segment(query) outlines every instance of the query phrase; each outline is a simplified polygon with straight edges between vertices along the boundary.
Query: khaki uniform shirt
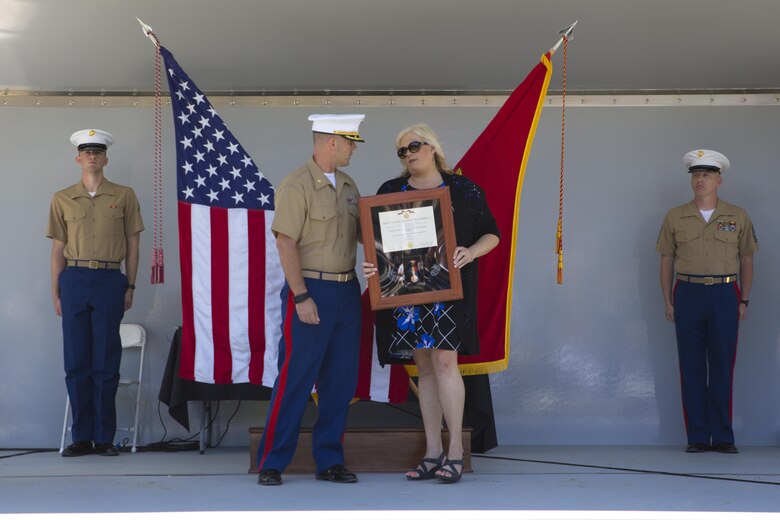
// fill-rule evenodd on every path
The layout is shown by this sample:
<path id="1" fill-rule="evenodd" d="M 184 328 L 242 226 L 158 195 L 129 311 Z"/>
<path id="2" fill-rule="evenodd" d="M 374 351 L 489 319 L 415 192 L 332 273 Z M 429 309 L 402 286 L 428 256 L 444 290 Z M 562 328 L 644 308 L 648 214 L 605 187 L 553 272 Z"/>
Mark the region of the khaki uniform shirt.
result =
<path id="1" fill-rule="evenodd" d="M 758 249 L 758 242 L 750 219 L 743 209 L 719 200 L 709 222 L 705 222 L 699 210 L 693 201 L 673 209 L 668 212 L 661 228 L 655 249 L 663 255 L 675 258 L 675 269 L 677 273 L 702 276 L 735 274 L 739 272 L 739 256 L 752 256 Z"/>
<path id="2" fill-rule="evenodd" d="M 359 226 L 358 201 L 360 195 L 354 180 L 342 171 L 335 170 L 336 188 L 311 158 L 307 164 L 287 176 L 282 182 L 275 194 L 275 212 L 272 228 L 274 234 L 281 233 L 288 236 L 297 242 L 302 269 L 336 273 L 351 271 L 355 268 L 357 242 Z"/>
<path id="3" fill-rule="evenodd" d="M 51 203 L 48 225 L 46 236 L 65 243 L 64 255 L 67 260 L 95 260 L 109 262 L 121 262 L 125 258 L 127 237 L 144 230 L 139 204 L 135 194 L 131 188 L 113 183 L 104 179 L 93 198 L 81 182 L 55 193 Z"/>

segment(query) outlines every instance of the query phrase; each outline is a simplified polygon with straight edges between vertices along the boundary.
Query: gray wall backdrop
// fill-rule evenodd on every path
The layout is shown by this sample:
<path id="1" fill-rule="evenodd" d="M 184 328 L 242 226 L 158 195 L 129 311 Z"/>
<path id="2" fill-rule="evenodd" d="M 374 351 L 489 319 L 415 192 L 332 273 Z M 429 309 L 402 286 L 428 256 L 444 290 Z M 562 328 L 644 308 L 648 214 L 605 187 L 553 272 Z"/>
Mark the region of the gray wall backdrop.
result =
<path id="1" fill-rule="evenodd" d="M 500 444 L 683 444 L 684 434 L 673 326 L 664 320 L 654 243 L 665 211 L 692 198 L 680 157 L 695 146 L 722 150 L 733 162 L 720 191 L 723 199 L 746 208 L 755 223 L 760 242 L 748 319 L 742 323 L 735 377 L 734 420 L 738 444 L 771 445 L 778 441 L 778 348 L 780 342 L 774 297 L 779 293 L 777 219 L 771 208 L 779 184 L 775 153 L 780 142 L 777 107 L 572 108 L 567 111 L 567 173 L 564 233 L 565 284 L 555 285 L 554 235 L 556 225 L 560 136 L 560 109 L 549 107 L 543 111 L 522 195 L 514 285 L 510 363 L 507 371 L 491 376 Z M 60 324 L 50 302 L 50 242 L 44 235 L 50 198 L 55 191 L 78 181 L 79 173 L 68 137 L 75 130 L 93 126 L 113 132 L 118 142 L 109 152 L 108 179 L 135 187 L 148 229 L 142 235 L 142 256 L 135 304 L 124 320 L 143 324 L 149 333 L 140 444 L 161 440 L 164 429 L 157 415 L 157 395 L 172 333 L 181 320 L 176 226 L 173 131 L 167 106 L 164 132 L 166 285 L 149 286 L 152 213 L 152 177 L 153 111 L 148 108 L 81 109 L 37 108 L 3 108 L 0 123 L 3 139 L 0 168 L 6 187 L 0 194 L 5 246 L 0 261 L 0 447 L 55 447 L 59 442 L 65 397 Z M 457 161 L 495 113 L 496 108 L 387 108 L 369 108 L 362 130 L 368 142 L 359 146 L 348 172 L 356 178 L 363 194 L 373 194 L 383 180 L 398 174 L 399 168 L 392 141 L 401 128 L 420 121 L 429 122 L 439 133 L 452 164 Z M 323 109 L 266 107 L 253 109 L 219 108 L 221 116 L 274 185 L 310 155 L 310 135 L 306 115 Z M 265 408 L 262 403 L 245 403 L 231 425 L 226 445 L 248 445 L 247 427 L 263 423 Z M 168 418 L 163 405 L 163 417 L 169 436 L 187 434 Z M 217 426 L 223 427 L 228 414 L 222 413 Z"/>

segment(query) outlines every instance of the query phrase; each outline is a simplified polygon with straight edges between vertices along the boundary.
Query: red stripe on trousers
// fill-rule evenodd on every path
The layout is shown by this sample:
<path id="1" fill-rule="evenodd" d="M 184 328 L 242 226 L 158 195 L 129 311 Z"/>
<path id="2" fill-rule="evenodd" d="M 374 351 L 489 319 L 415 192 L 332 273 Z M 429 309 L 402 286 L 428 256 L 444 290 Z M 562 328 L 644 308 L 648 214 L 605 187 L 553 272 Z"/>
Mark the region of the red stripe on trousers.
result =
<path id="1" fill-rule="evenodd" d="M 279 413 L 285 390 L 292 348 L 292 326 L 293 314 L 295 311 L 295 305 L 292 291 L 288 291 L 287 307 L 284 320 L 284 330 L 285 360 L 283 365 L 279 372 L 276 393 L 274 400 L 271 404 L 271 410 L 264 437 L 266 443 L 261 447 L 263 455 L 258 465 L 258 470 L 262 470 L 266 459 L 273 446 L 275 430 L 278 420 Z"/>
<path id="2" fill-rule="evenodd" d="M 681 395 L 682 407 L 685 428 L 687 434 L 688 428 L 689 420 L 687 412 L 685 406 L 685 402 L 683 396 L 683 378 L 682 367 L 678 360 L 678 370 L 679 374 Z M 679 280 L 676 280 L 673 286 L 672 291 L 672 298 L 673 304 L 675 300 L 676 291 L 679 284 Z"/>
<path id="3" fill-rule="evenodd" d="M 737 354 L 739 331 L 739 321 L 737 324 L 737 334 L 735 339 L 734 354 L 731 364 L 730 379 L 730 385 L 731 391 L 729 396 L 728 411 L 729 422 L 733 422 L 733 383 L 734 377 L 733 377 Z M 734 282 L 733 284 L 738 302 L 738 314 L 741 297 L 741 291 L 737 282 Z"/>
<path id="4" fill-rule="evenodd" d="M 355 396 L 364 400 L 368 400 L 372 398 L 370 394 L 373 363 L 374 327 L 374 313 L 371 309 L 368 291 L 366 288 L 361 298 L 362 313 L 361 336 L 359 350 L 359 362 L 357 387 Z"/>
<path id="5" fill-rule="evenodd" d="M 232 354 L 230 346 L 230 338 L 229 321 L 230 317 L 229 298 L 229 257 L 228 214 L 226 208 L 210 208 L 211 239 L 211 268 L 212 330 L 214 346 L 214 379 L 216 384 L 228 384 L 232 382 Z"/>
<path id="6" fill-rule="evenodd" d="M 179 378 L 194 381 L 195 349 L 194 319 L 193 314 L 194 310 L 192 288 L 192 240 L 191 217 L 191 205 L 179 201 L 178 206 L 181 285 L 182 303 L 182 328 L 180 358 Z"/>
<path id="7" fill-rule="evenodd" d="M 267 235 L 265 227 L 265 212 L 258 210 L 247 210 L 248 228 L 248 321 L 248 332 L 250 349 L 249 376 L 250 383 L 261 385 L 264 367 L 265 337 L 265 303 L 266 243 Z"/>

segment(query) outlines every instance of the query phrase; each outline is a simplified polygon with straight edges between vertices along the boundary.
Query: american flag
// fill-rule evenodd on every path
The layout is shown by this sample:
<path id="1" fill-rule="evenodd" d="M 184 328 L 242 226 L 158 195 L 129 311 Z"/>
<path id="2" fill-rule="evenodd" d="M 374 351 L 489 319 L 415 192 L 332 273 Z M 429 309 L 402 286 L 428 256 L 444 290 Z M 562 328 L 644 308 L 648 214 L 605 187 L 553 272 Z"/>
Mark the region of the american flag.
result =
<path id="1" fill-rule="evenodd" d="M 222 384 L 250 382 L 272 387 L 277 374 L 277 353 L 280 336 L 281 306 L 279 295 L 284 279 L 271 227 L 274 211 L 274 188 L 230 131 L 204 94 L 184 72 L 167 49 L 160 47 L 170 89 L 174 120 L 177 156 L 177 187 L 182 294 L 182 338 L 179 377 L 200 382 Z"/>

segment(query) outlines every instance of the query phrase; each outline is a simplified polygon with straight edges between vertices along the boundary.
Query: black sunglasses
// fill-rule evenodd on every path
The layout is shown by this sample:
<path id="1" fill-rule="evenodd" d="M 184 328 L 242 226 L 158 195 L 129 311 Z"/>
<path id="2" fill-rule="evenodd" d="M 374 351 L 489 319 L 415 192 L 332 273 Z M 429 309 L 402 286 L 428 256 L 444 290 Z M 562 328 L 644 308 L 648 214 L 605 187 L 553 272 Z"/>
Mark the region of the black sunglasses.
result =
<path id="1" fill-rule="evenodd" d="M 403 158 L 407 156 L 407 152 L 416 153 L 420 150 L 422 146 L 428 144 L 427 142 L 413 141 L 408 146 L 399 148 L 397 151 L 398 158 Z"/>

